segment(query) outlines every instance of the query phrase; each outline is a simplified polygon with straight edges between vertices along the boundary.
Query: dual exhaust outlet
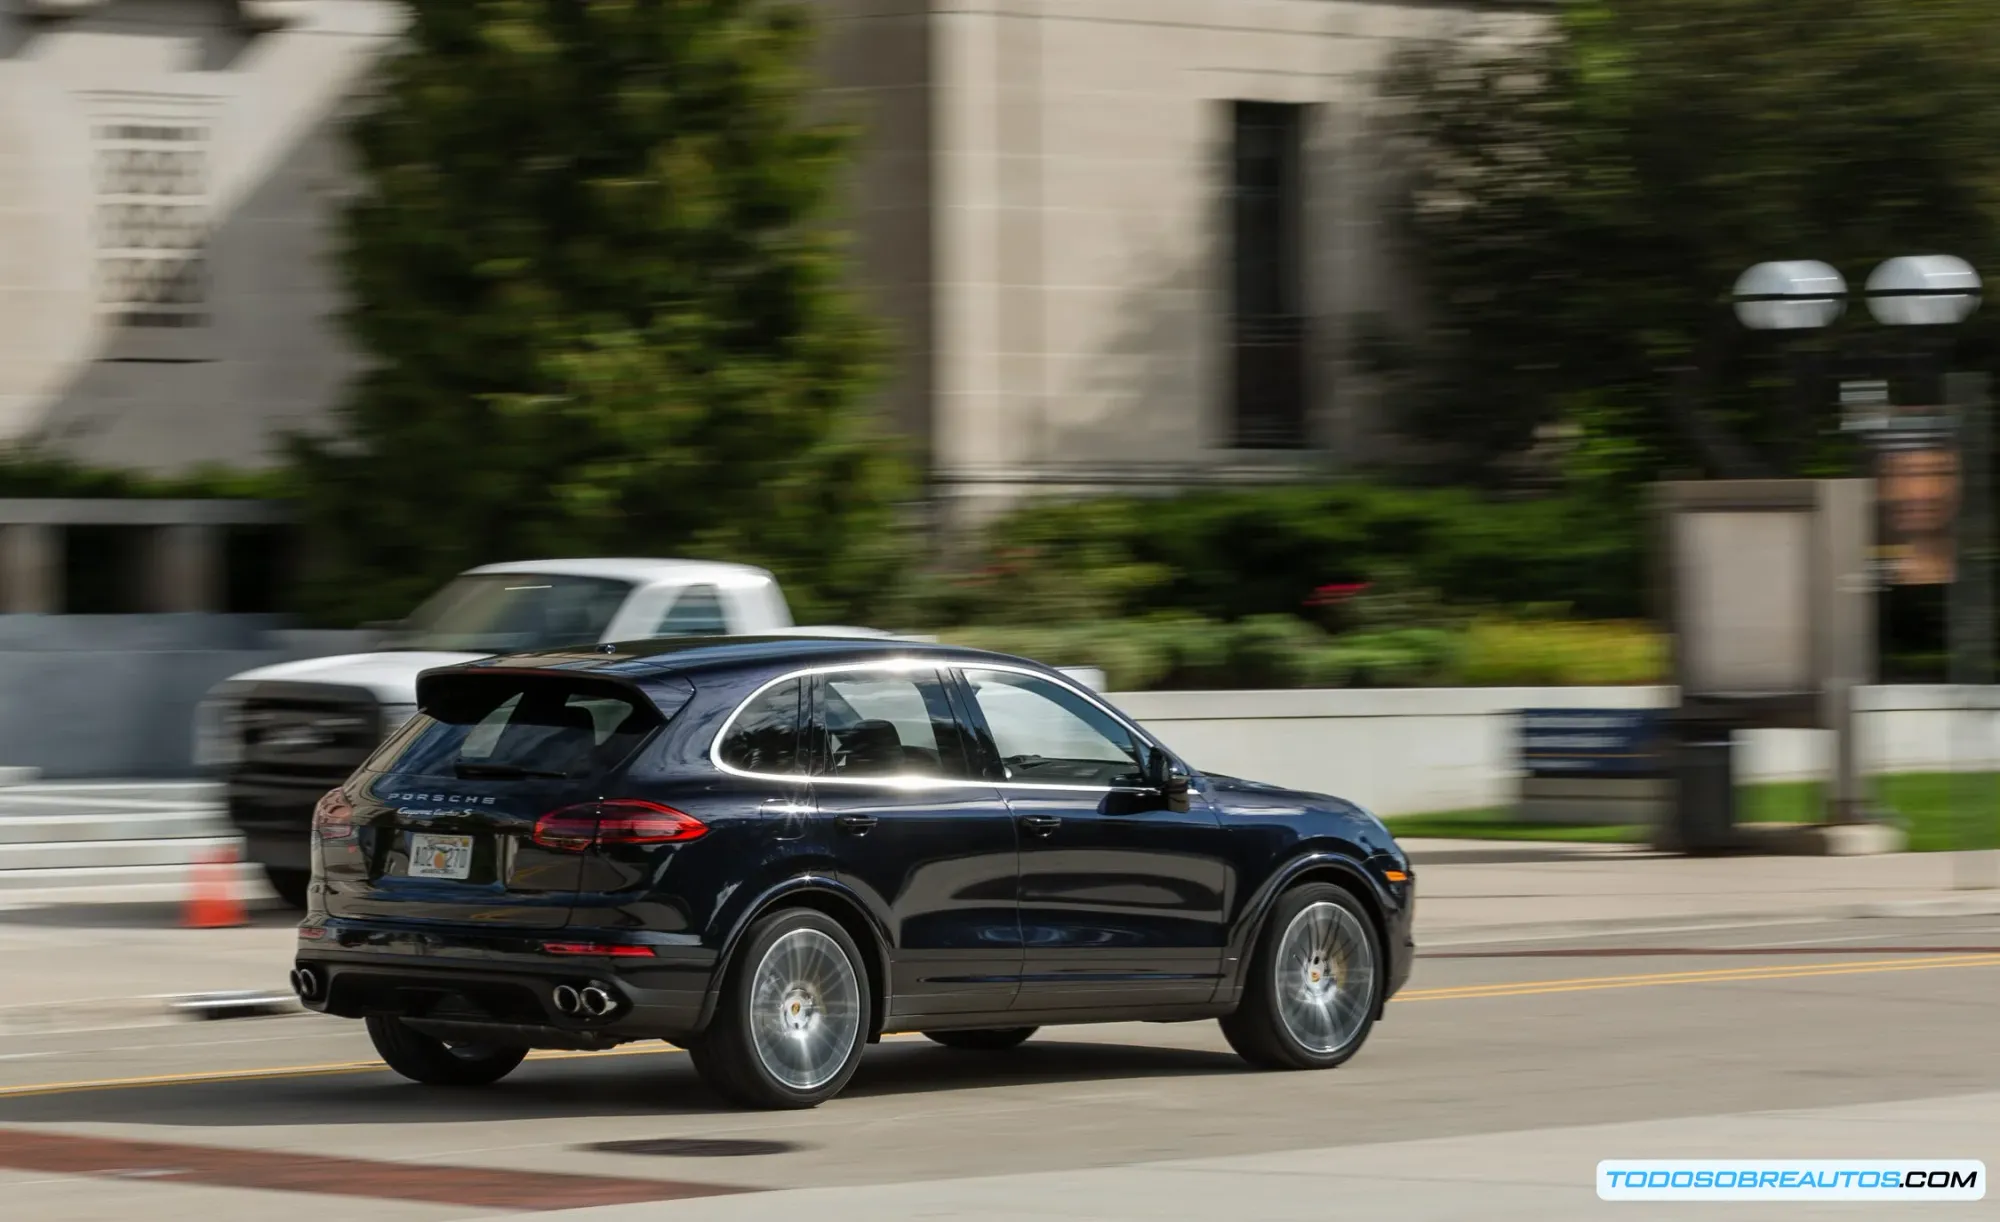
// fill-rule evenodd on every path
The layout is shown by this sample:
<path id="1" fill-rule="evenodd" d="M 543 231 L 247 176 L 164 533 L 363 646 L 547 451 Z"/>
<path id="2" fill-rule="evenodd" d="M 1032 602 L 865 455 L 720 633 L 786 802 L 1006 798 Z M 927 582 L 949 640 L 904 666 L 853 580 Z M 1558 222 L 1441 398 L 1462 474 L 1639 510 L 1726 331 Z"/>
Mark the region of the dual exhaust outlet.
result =
<path id="1" fill-rule="evenodd" d="M 551 991 L 551 1001 L 557 1011 L 563 1015 L 590 1018 L 604 1018 L 617 1009 L 618 1001 L 606 986 L 591 982 L 581 988 L 567 984 L 558 985 Z"/>
<path id="2" fill-rule="evenodd" d="M 608 987 L 594 982 L 579 987 L 568 984 L 557 985 L 551 992 L 551 1001 L 558 1012 L 566 1016 L 599 1019 L 610 1016 L 620 1004 Z M 311 1001 L 319 998 L 325 982 L 311 967 L 301 966 L 290 971 L 289 982 L 295 994 L 302 1000 Z"/>

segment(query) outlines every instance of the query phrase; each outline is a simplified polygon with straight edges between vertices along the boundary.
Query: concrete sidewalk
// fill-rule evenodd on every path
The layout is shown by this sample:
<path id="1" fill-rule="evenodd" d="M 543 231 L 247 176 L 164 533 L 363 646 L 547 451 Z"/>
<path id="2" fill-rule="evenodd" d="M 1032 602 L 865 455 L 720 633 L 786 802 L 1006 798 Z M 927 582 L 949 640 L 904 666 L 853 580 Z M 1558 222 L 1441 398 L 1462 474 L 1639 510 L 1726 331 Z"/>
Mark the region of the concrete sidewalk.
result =
<path id="1" fill-rule="evenodd" d="M 2000 912 L 2000 852 L 1910 853 L 1849 857 L 1744 856 L 1693 858 L 1657 853 L 1639 846 L 1409 839 L 1403 843 L 1414 859 L 1418 886 L 1417 937 L 1422 945 L 1629 928 L 1877 916 L 1978 915 Z"/>
<path id="2" fill-rule="evenodd" d="M 192 995 L 231 992 L 290 995 L 286 980 L 295 943 L 294 917 L 258 912 L 254 926 L 204 930 L 179 928 L 177 905 L 117 904 L 99 906 L 64 905 L 0 911 L 0 1029 L 0 1038 L 48 1032 L 122 1028 L 175 1021 L 186 1016 L 176 1006 Z"/>
<path id="3" fill-rule="evenodd" d="M 1905 917 L 2000 914 L 2000 890 L 1955 889 L 1968 881 L 1994 881 L 2000 859 L 1991 853 L 1828 858 L 1760 857 L 1689 859 L 1622 846 L 1411 840 L 1418 881 L 1417 941 L 1425 947 L 1635 929 L 1766 923 L 1860 916 Z M 0 1034 L 171 1021 L 175 997 L 252 990 L 283 994 L 295 942 L 291 913 L 255 910 L 248 928 L 182 930 L 177 905 L 131 904 L 60 904 L 0 910 L 0 977 L 8 986 L 0 1002 Z"/>

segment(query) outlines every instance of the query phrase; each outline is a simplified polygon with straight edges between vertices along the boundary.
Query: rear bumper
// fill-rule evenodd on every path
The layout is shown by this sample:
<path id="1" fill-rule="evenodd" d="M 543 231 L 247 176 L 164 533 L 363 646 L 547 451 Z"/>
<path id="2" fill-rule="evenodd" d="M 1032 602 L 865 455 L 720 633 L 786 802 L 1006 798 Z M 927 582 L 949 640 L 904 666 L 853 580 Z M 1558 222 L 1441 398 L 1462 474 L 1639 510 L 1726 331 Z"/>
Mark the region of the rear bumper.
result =
<path id="1" fill-rule="evenodd" d="M 574 929 L 513 933 L 330 918 L 306 926 L 325 930 L 319 938 L 299 940 L 295 966 L 313 970 L 317 987 L 302 1000 L 310 1009 L 340 1017 L 395 1016 L 445 1038 L 483 1039 L 532 1047 L 600 1048 L 631 1040 L 686 1038 L 698 1030 L 718 959 L 715 950 L 696 945 L 644 940 L 653 953 L 645 958 L 550 954 L 540 949 L 541 940 L 637 942 L 635 938 Z M 597 1018 L 561 1013 L 552 996 L 559 985 L 581 989 L 595 983 L 617 1001 L 612 1012 Z"/>

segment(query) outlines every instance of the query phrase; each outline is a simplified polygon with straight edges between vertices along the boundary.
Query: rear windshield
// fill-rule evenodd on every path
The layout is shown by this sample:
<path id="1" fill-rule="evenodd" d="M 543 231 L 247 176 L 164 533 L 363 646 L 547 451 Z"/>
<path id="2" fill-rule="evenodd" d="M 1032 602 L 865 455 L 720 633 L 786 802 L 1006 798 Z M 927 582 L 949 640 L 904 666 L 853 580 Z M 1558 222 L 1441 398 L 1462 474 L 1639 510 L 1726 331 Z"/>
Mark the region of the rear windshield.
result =
<path id="1" fill-rule="evenodd" d="M 393 642 L 397 648 L 490 653 L 516 653 L 599 641 L 633 587 L 626 581 L 586 577 L 522 574 L 477 574 L 458 577 L 412 613 Z"/>
<path id="2" fill-rule="evenodd" d="M 435 677 L 422 683 L 420 714 L 385 744 L 368 766 L 373 770 L 442 778 L 594 778 L 620 765 L 666 718 L 646 697 L 614 683 L 566 676 L 467 674 Z"/>

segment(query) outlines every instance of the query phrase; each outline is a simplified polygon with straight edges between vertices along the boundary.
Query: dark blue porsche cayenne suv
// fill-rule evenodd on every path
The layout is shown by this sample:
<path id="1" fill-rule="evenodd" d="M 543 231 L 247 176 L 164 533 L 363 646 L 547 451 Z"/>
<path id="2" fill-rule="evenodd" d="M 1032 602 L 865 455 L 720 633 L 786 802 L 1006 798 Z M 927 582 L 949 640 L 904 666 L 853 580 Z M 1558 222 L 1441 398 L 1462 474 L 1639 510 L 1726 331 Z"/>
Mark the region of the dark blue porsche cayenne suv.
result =
<path id="1" fill-rule="evenodd" d="M 701 1076 L 730 1099 L 755 1107 L 811 1107 L 843 1089 L 866 1047 L 885 1033 L 920 1032 L 947 1047 L 998 1052 L 1022 1043 L 1043 1023 L 1218 1019 L 1232 1047 L 1259 1067 L 1333 1067 L 1353 1055 L 1410 969 L 1414 879 L 1409 862 L 1379 820 L 1341 800 L 1194 771 L 1113 707 L 1058 672 L 1011 656 L 889 640 L 788 638 L 652 642 L 506 657 L 426 673 L 419 682 L 420 712 L 316 808 L 310 912 L 300 928 L 293 985 L 312 1009 L 363 1020 L 388 1065 L 420 1083 L 476 1086 L 504 1077 L 534 1048 L 595 1049 L 659 1038 L 687 1048 Z"/>

